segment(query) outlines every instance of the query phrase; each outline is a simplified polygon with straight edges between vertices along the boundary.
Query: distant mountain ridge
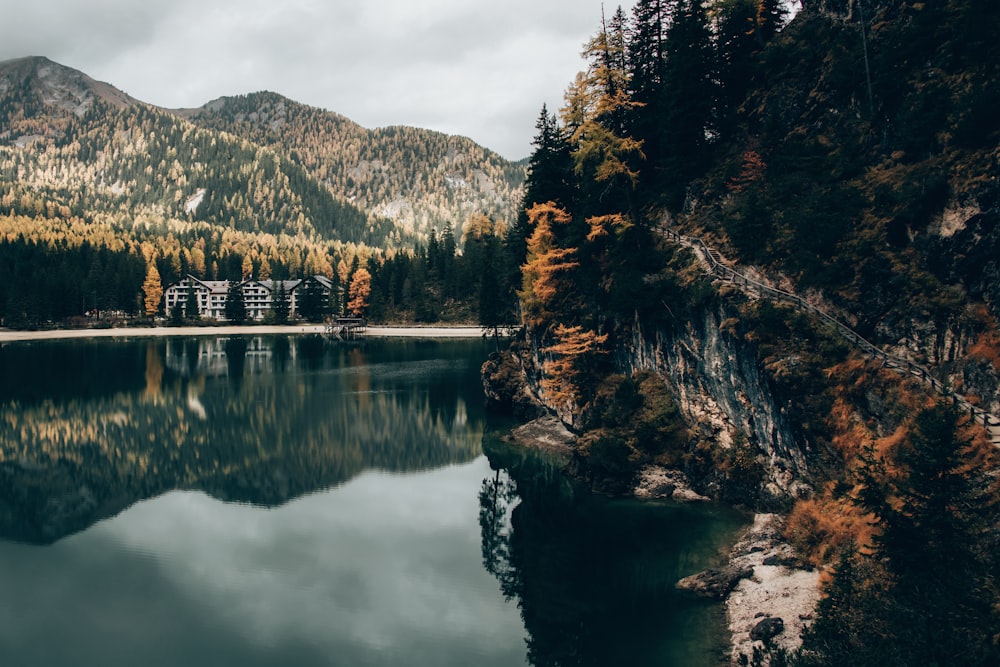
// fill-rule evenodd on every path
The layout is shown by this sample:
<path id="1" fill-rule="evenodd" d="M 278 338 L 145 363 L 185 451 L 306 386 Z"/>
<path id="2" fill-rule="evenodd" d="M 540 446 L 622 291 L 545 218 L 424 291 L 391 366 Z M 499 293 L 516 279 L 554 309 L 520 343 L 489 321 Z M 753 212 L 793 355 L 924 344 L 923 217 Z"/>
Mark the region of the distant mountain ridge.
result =
<path id="1" fill-rule="evenodd" d="M 470 214 L 482 213 L 499 220 L 511 221 L 521 198 L 521 187 L 525 174 L 524 162 L 511 162 L 466 138 L 402 125 L 368 130 L 339 114 L 297 103 L 274 92 L 260 92 L 247 95 L 219 98 L 198 109 L 173 112 L 203 128 L 224 131 L 290 156 L 317 180 L 366 211 L 392 219 L 408 231 L 424 233 L 435 227 L 439 231 L 448 223 L 458 233 Z"/>
<path id="2" fill-rule="evenodd" d="M 110 85 L 39 56 L 0 62 L 0 212 L 31 216 L 41 210 L 66 210 L 76 216 L 104 215 L 123 220 L 178 220 L 254 233 L 282 234 L 389 249 L 413 245 L 434 229 L 452 228 L 458 237 L 468 216 L 479 213 L 510 222 L 519 203 L 525 168 L 523 163 L 512 163 L 466 139 L 414 128 L 367 130 L 340 115 L 300 104 L 271 92 L 215 100 L 198 109 L 166 110 L 140 101 Z"/>

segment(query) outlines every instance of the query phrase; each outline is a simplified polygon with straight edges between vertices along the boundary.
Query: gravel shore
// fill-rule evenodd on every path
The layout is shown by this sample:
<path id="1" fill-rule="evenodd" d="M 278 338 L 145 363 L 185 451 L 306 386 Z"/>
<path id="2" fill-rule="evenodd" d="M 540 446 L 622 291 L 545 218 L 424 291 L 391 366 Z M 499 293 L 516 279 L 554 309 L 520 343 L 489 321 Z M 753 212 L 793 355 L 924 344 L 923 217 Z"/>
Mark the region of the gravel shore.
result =
<path id="1" fill-rule="evenodd" d="M 106 329 L 68 329 L 27 331 L 0 329 L 0 343 L 5 342 L 82 338 L 127 337 L 177 337 L 251 335 L 287 335 L 322 334 L 326 331 L 324 325 L 299 325 L 277 326 L 262 325 L 258 326 L 184 327 L 126 327 Z M 365 337 L 456 338 L 479 338 L 483 335 L 480 327 L 461 326 L 451 327 L 373 327 L 367 327 Z"/>

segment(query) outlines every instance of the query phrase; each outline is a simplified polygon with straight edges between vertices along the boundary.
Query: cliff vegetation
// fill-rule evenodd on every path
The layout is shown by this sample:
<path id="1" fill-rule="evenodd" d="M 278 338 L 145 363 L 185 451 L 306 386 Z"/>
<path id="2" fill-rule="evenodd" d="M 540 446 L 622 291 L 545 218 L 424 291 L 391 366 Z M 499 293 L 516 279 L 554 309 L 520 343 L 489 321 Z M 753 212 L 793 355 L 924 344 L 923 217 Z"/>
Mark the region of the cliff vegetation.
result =
<path id="1" fill-rule="evenodd" d="M 510 289 L 519 298 L 525 338 L 488 365 L 507 378 L 519 372 L 528 391 L 578 434 L 576 472 L 603 488 L 630 486 L 642 467 L 655 463 L 681 468 L 701 493 L 789 515 L 785 530 L 802 558 L 825 570 L 825 599 L 797 660 L 810 664 L 991 664 L 1000 652 L 1000 589 L 996 580 L 997 511 L 996 450 L 977 409 L 998 413 L 997 153 L 1000 126 L 993 110 L 1000 88 L 1000 50 L 986 27 L 1000 20 L 996 3 L 962 0 L 931 3 L 894 0 L 807 2 L 791 20 L 779 1 L 739 0 L 657 2 L 640 0 L 631 12 L 608 15 L 584 50 L 586 67 L 569 86 L 559 114 L 540 113 L 522 215 L 508 237 Z M 810 307 L 796 307 L 705 272 L 719 262 Z M 789 660 L 760 642 L 757 662 Z M 922 372 L 890 369 L 885 353 Z"/>

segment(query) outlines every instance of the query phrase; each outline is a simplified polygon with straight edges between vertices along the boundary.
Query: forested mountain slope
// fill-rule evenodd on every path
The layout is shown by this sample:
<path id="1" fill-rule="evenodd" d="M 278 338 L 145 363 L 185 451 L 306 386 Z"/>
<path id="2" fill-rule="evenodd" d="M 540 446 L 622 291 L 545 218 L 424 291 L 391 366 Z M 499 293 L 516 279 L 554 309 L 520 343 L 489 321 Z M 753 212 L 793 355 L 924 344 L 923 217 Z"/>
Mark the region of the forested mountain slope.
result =
<path id="1" fill-rule="evenodd" d="M 514 217 L 525 170 L 466 139 L 413 128 L 365 129 L 338 115 L 301 105 L 269 92 L 215 101 L 198 110 L 169 111 L 138 101 L 109 85 L 39 56 L 0 62 L 0 268 L 8 278 L 0 290 L 0 321 L 22 324 L 82 315 L 85 310 L 143 312 L 142 273 L 156 267 L 156 282 L 167 286 L 190 273 L 200 278 L 232 280 L 322 274 L 345 281 L 356 267 L 372 260 L 371 270 L 398 253 L 425 252 L 414 264 L 427 271 L 427 248 L 437 252 L 437 237 L 450 239 L 452 254 L 462 247 L 467 221 L 487 217 L 502 231 Z M 379 302 L 410 303 L 411 295 L 436 288 L 437 275 L 429 288 L 419 276 Z"/>
<path id="2" fill-rule="evenodd" d="M 569 86 L 558 116 L 542 109 L 525 189 L 526 211 L 509 237 L 508 288 L 520 301 L 526 336 L 483 367 L 490 395 L 523 411 L 529 394 L 578 434 L 572 473 L 605 490 L 630 489 L 651 464 L 684 473 L 700 493 L 787 514 L 786 535 L 804 561 L 828 569 L 825 600 L 799 661 L 804 664 L 994 664 L 1000 651 L 1000 588 L 996 573 L 998 453 L 984 428 L 952 404 L 952 395 L 995 414 L 1000 410 L 1000 128 L 1000 46 L 992 33 L 1000 21 L 1000 4 L 983 0 L 808 0 L 790 21 L 780 0 L 638 0 L 631 14 L 608 13 L 584 50 L 585 68 Z M 850 345 L 827 321 L 707 274 L 689 247 L 661 231 L 664 226 L 721 250 L 744 274 L 831 313 L 887 353 L 925 366 L 944 391 L 888 369 L 864 347 Z"/>
<path id="3" fill-rule="evenodd" d="M 243 96 L 220 98 L 199 109 L 176 111 L 201 127 L 224 131 L 289 156 L 319 182 L 362 209 L 391 219 L 409 232 L 416 232 L 425 241 L 430 230 L 450 226 L 459 238 L 469 216 L 478 213 L 500 220 L 511 220 L 520 202 L 524 165 L 512 163 L 466 138 L 410 127 L 390 127 L 368 130 L 337 114 L 299 104 L 274 93 L 263 92 Z"/>
<path id="4" fill-rule="evenodd" d="M 247 232 L 302 234 L 322 239 L 376 245 L 400 241 L 390 220 L 368 215 L 311 179 L 301 167 L 279 153 L 221 133 L 204 131 L 159 109 L 109 91 L 109 86 L 97 84 L 82 74 L 38 57 L 6 62 L 0 70 L 3 95 L 0 105 L 0 137 L 5 138 L 0 154 L 0 193 L 5 209 L 30 217 L 39 205 L 81 216 L 104 214 L 134 220 L 144 216 L 202 222 Z"/>

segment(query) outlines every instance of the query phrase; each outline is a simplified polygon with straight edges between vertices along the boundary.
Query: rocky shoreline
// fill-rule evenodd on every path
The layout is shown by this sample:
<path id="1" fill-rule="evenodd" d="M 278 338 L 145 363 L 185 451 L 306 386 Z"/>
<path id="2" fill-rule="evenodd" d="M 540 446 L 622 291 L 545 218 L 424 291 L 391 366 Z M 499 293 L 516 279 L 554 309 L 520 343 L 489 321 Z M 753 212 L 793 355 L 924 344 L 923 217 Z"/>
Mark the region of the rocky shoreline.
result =
<path id="1" fill-rule="evenodd" d="M 819 572 L 800 561 L 782 535 L 784 517 L 777 514 L 756 514 L 754 521 L 730 551 L 728 564 L 722 568 L 709 570 L 686 577 L 677 583 L 678 588 L 725 604 L 731 645 L 731 663 L 737 665 L 752 662 L 755 649 L 764 652 L 775 649 L 793 651 L 801 645 L 801 635 L 811 621 L 820 595 Z M 679 502 L 706 502 L 712 500 L 694 491 L 683 472 L 656 466 L 646 466 L 639 474 L 632 494 L 637 498 L 668 499 Z M 512 432 L 510 440 L 519 445 L 570 456 L 575 437 L 555 416 L 545 416 L 522 425 Z"/>
<path id="2" fill-rule="evenodd" d="M 719 570 L 709 570 L 680 580 L 678 587 L 702 596 L 725 601 L 732 646 L 731 661 L 734 665 L 752 662 L 756 649 L 766 656 L 768 650 L 794 651 L 800 647 L 802 634 L 810 623 L 820 596 L 819 572 L 801 562 L 782 537 L 783 517 L 776 514 L 757 514 L 753 524 L 731 550 L 728 566 Z M 763 665 L 770 663 L 765 656 Z"/>

